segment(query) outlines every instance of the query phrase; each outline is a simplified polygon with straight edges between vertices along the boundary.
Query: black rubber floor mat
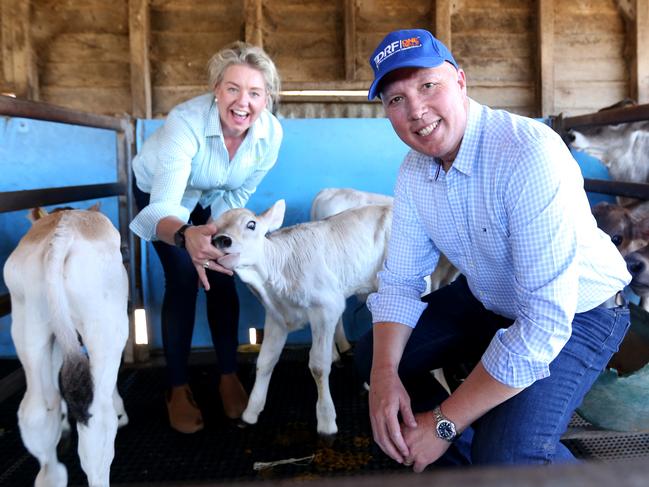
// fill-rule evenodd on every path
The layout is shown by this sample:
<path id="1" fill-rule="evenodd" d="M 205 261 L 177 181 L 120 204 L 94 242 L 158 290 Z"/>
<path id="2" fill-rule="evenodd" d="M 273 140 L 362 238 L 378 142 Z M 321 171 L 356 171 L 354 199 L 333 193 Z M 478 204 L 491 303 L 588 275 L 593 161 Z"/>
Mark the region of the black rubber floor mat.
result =
<path id="1" fill-rule="evenodd" d="M 257 425 L 241 428 L 224 416 L 219 397 L 214 365 L 192 365 L 190 382 L 196 400 L 204 414 L 205 429 L 193 435 L 184 435 L 169 429 L 164 398 L 164 370 L 159 367 L 123 369 L 120 374 L 118 387 L 123 397 L 130 423 L 117 432 L 116 453 L 111 469 L 111 483 L 150 483 L 315 478 L 320 476 L 365 474 L 377 472 L 406 470 L 387 458 L 372 442 L 367 410 L 367 396 L 354 375 L 352 364 L 348 362 L 333 367 L 330 379 L 332 394 L 336 407 L 339 432 L 333 442 L 320 439 L 316 433 L 315 403 L 317 398 L 315 385 L 308 368 L 308 349 L 285 351 L 272 377 L 265 409 L 261 414 Z M 16 412 L 24 390 L 0 404 L 0 485 L 31 486 L 38 470 L 38 462 L 23 448 L 16 421 Z M 76 432 L 59 444 L 59 458 L 67 466 L 70 485 L 86 485 L 86 480 L 77 457 Z M 248 361 L 241 364 L 239 373 L 247 390 L 251 390 L 254 379 L 254 363 Z M 256 462 L 281 464 L 258 470 L 253 469 Z M 291 459 L 305 459 L 294 464 Z"/>
<path id="2" fill-rule="evenodd" d="M 182 435 L 169 428 L 164 400 L 165 376 L 163 367 L 126 368 L 121 371 L 118 384 L 131 422 L 117 432 L 116 453 L 111 470 L 111 484 L 170 484 L 284 479 L 303 480 L 324 477 L 410 472 L 408 468 L 398 465 L 382 453 L 372 440 L 367 408 L 367 395 L 358 380 L 349 359 L 332 368 L 330 380 L 332 394 L 336 407 L 339 432 L 333 442 L 323 441 L 316 433 L 316 388 L 308 368 L 308 349 L 286 349 L 273 374 L 265 409 L 260 416 L 258 424 L 242 429 L 224 416 L 218 393 L 214 364 L 191 365 L 190 383 L 205 420 L 205 430 L 192 435 Z M 0 403 L 0 484 L 14 487 L 31 486 L 38 470 L 38 463 L 23 447 L 18 429 L 16 413 L 24 390 Z M 59 444 L 59 458 L 68 467 L 69 485 L 86 485 L 86 478 L 78 463 L 76 433 Z M 580 439 L 565 442 L 577 457 L 605 459 L 601 444 L 596 448 Z M 240 377 L 249 392 L 254 381 L 254 357 L 248 356 L 241 359 Z M 274 465 L 258 470 L 254 468 L 256 462 Z"/>

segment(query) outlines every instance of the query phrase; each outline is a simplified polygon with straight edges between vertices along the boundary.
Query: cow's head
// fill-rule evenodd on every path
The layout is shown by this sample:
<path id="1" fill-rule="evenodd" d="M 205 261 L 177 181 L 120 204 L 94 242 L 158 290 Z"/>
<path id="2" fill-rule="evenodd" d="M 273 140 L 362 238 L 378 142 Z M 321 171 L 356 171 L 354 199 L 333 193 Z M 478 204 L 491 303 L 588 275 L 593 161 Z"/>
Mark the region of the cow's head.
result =
<path id="1" fill-rule="evenodd" d="M 627 268 L 632 275 L 632 279 L 630 286 L 634 293 L 643 298 L 649 297 L 649 244 L 629 254 L 625 258 Z"/>
<path id="2" fill-rule="evenodd" d="M 280 227 L 283 221 L 286 207 L 284 200 L 279 200 L 270 208 L 258 215 L 247 209 L 243 208 L 228 210 L 212 223 L 219 229 L 212 239 L 213 245 L 226 254 L 217 261 L 226 268 L 234 270 L 239 267 L 254 265 L 263 254 L 263 248 L 266 235 Z"/>
<path id="3" fill-rule="evenodd" d="M 583 151 L 600 160 L 608 167 L 623 157 L 632 158 L 640 163 L 644 160 L 643 153 L 646 149 L 649 136 L 649 121 L 640 121 L 642 122 L 611 124 L 613 125 L 583 127 L 578 130 L 571 130 L 569 134 L 570 145 L 573 149 Z"/>
<path id="4" fill-rule="evenodd" d="M 636 220 L 631 214 L 628 208 L 619 205 L 606 202 L 600 202 L 591 209 L 599 228 L 609 235 L 612 241 L 624 257 L 628 254 L 647 244 L 649 237 L 649 219 L 644 218 L 640 220 Z"/>

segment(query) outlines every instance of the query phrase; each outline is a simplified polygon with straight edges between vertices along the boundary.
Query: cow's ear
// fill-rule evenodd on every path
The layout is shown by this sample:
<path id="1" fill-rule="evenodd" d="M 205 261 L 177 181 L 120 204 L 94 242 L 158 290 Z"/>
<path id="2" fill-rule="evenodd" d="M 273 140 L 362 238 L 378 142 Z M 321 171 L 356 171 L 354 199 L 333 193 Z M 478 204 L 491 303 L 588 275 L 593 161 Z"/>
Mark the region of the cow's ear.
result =
<path id="1" fill-rule="evenodd" d="M 268 232 L 271 232 L 281 227 L 284 218 L 285 212 L 286 207 L 285 200 L 281 199 L 276 202 L 273 206 L 264 212 L 261 216 L 267 221 L 268 227 Z"/>
<path id="2" fill-rule="evenodd" d="M 100 202 L 96 202 L 96 203 L 92 205 L 92 206 L 88 208 L 88 211 L 92 211 L 99 212 L 100 210 L 101 204 Z"/>
<path id="3" fill-rule="evenodd" d="M 606 201 L 601 201 L 595 205 L 591 208 L 592 214 L 596 216 L 600 216 L 605 214 L 608 213 L 613 205 L 610 203 Z"/>
<path id="4" fill-rule="evenodd" d="M 649 240 L 649 217 L 645 217 L 637 222 L 634 227 L 636 236 L 642 239 Z"/>

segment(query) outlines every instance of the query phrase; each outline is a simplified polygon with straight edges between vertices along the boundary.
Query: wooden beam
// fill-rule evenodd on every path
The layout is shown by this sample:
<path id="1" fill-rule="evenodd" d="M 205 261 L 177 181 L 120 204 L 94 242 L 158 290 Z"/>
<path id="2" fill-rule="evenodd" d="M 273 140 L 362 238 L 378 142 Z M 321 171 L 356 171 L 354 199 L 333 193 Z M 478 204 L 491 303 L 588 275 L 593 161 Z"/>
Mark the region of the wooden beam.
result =
<path id="1" fill-rule="evenodd" d="M 636 0 L 634 28 L 634 38 L 632 58 L 631 81 L 631 96 L 640 104 L 649 103 L 649 4 L 649 0 Z"/>
<path id="2" fill-rule="evenodd" d="M 30 25 L 31 0 L 1 0 L 0 9 L 2 13 L 1 17 L 2 39 L 2 48 L 4 75 L 5 80 L 13 86 L 13 91 L 17 97 L 32 100 L 39 100 L 39 89 L 37 63 L 32 44 Z"/>
<path id="3" fill-rule="evenodd" d="M 450 51 L 452 50 L 451 39 L 452 41 L 451 24 L 451 0 L 435 0 L 434 21 L 434 29 L 435 37 L 444 43 Z"/>
<path id="4" fill-rule="evenodd" d="M 245 7 L 245 41 L 263 48 L 263 17 L 262 0 L 245 0 L 244 9 Z"/>
<path id="5" fill-rule="evenodd" d="M 129 31 L 130 53 L 131 89 L 132 109 L 132 116 L 138 118 L 152 118 L 152 95 L 149 50 L 150 36 L 150 13 L 148 0 L 129 0 Z"/>
<path id="6" fill-rule="evenodd" d="M 345 0 L 344 5 L 344 24 L 345 64 L 345 79 L 351 81 L 356 80 L 356 63 L 357 53 L 356 28 L 357 0 Z"/>
<path id="7" fill-rule="evenodd" d="M 537 98 L 538 116 L 545 117 L 554 114 L 555 108 L 554 91 L 555 93 L 554 66 L 554 0 L 537 0 L 537 44 L 538 48 L 537 57 Z"/>

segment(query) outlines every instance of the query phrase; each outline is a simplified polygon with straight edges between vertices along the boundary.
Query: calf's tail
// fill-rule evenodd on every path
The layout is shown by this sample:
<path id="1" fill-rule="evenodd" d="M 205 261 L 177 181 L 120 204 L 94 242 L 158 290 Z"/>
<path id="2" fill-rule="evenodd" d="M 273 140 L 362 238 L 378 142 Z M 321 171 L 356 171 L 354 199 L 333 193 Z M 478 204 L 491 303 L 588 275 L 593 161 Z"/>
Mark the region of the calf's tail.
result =
<path id="1" fill-rule="evenodd" d="M 51 324 L 56 340 L 61 348 L 63 356 L 63 362 L 59 377 L 60 392 L 67 403 L 70 415 L 85 426 L 90 418 L 89 407 L 93 399 L 93 384 L 88 356 L 83 352 L 71 315 L 64 277 L 66 260 L 71 258 L 70 251 L 75 236 L 66 223 L 66 214 L 61 219 L 54 233 L 45 256 L 45 277 L 47 292 L 47 300 Z"/>

